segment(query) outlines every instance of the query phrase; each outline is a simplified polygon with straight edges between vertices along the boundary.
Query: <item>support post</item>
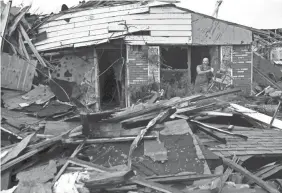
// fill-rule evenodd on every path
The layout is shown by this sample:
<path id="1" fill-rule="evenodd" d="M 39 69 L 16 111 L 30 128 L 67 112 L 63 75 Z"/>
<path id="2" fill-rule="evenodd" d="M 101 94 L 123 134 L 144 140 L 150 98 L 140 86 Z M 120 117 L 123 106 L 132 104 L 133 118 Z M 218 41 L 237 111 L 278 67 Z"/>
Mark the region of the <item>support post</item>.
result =
<path id="1" fill-rule="evenodd" d="M 189 46 L 187 48 L 187 63 L 188 77 L 189 87 L 191 84 L 191 55 L 192 57 L 191 52 L 191 48 L 193 47 Z"/>
<path id="2" fill-rule="evenodd" d="M 94 46 L 94 76 L 92 77 L 95 77 L 94 84 L 95 97 L 97 101 L 96 100 L 95 106 L 95 110 L 98 111 L 100 110 L 100 92 L 99 75 L 99 64 L 97 52 L 96 48 Z"/>

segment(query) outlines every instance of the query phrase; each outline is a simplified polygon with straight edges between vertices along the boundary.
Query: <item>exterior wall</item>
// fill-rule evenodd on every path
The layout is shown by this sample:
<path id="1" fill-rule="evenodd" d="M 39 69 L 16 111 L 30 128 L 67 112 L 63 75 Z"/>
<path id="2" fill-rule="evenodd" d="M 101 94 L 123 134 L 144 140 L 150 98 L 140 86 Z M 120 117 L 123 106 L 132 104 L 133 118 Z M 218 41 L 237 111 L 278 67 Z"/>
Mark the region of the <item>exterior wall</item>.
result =
<path id="1" fill-rule="evenodd" d="M 82 95 L 81 98 L 81 102 L 86 105 L 92 104 L 97 101 L 95 108 L 98 110 L 100 101 L 99 96 L 99 81 L 94 77 L 98 77 L 98 63 L 96 51 L 93 47 L 88 48 L 82 49 L 77 52 L 72 52 L 63 54 L 56 57 L 56 69 L 52 73 L 52 77 L 67 82 L 76 84 L 76 90 L 71 91 L 73 95 L 75 91 L 78 92 Z M 78 94 L 76 92 L 76 97 Z"/>
<path id="2" fill-rule="evenodd" d="M 127 61 L 128 77 L 128 81 L 129 85 L 135 85 L 145 83 L 149 81 L 154 79 L 156 82 L 160 82 L 160 75 L 159 54 L 159 47 L 157 46 L 152 46 L 132 45 L 128 45 L 127 48 Z"/>
<path id="3" fill-rule="evenodd" d="M 249 45 L 233 45 L 232 58 L 232 67 L 233 79 L 233 83 L 236 87 L 241 88 L 244 92 L 246 94 L 251 94 L 252 84 L 252 55 L 251 46 Z"/>
<path id="4" fill-rule="evenodd" d="M 192 13 L 192 44 L 195 45 L 231 45 L 250 44 L 252 41 L 252 32 L 246 29 L 241 28 L 231 24 L 200 15 L 201 14 Z"/>
<path id="5" fill-rule="evenodd" d="M 133 45 L 135 46 L 128 46 L 127 48 L 127 52 L 128 80 L 129 86 L 132 85 L 141 84 L 148 81 L 148 46 L 139 46 Z"/>

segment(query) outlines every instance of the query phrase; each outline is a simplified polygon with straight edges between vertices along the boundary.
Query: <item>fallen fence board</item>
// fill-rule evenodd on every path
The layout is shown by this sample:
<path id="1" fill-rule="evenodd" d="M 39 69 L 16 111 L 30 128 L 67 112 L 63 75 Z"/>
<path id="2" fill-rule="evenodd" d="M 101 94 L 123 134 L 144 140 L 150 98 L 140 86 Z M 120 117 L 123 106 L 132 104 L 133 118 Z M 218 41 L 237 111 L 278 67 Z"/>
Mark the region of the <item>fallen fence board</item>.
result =
<path id="1" fill-rule="evenodd" d="M 1 57 L 1 87 L 17 90 L 24 91 L 28 91 L 31 89 L 32 85 L 33 78 L 34 78 L 37 61 L 33 60 L 29 62 L 22 59 L 15 55 L 11 55 L 2 52 Z"/>
<path id="2" fill-rule="evenodd" d="M 244 115 L 251 118 L 256 120 L 260 122 L 262 122 L 266 124 L 270 124 L 272 117 L 263 114 L 258 112 L 244 107 L 236 104 L 231 104 L 233 103 L 229 104 L 238 112 L 240 112 Z M 277 119 L 274 119 L 272 126 L 276 127 L 277 128 L 282 129 L 282 121 Z"/>

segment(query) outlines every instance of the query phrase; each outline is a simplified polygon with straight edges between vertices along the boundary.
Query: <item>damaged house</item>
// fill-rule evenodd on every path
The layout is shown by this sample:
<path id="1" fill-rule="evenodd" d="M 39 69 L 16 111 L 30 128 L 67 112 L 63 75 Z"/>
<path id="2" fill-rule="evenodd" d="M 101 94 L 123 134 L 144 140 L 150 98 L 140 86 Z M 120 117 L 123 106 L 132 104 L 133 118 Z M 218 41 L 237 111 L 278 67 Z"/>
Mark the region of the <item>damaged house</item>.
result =
<path id="1" fill-rule="evenodd" d="M 178 7 L 172 3 L 155 1 L 134 3 L 130 2 L 104 2 L 99 4 L 93 0 L 73 8 L 63 11 L 56 15 L 51 16 L 39 26 L 38 31 L 41 37 L 37 39 L 35 44 L 36 48 L 54 67 L 52 71 L 52 77 L 68 87 L 71 82 L 79 86 L 80 92 L 87 93 L 84 102 L 89 105 L 95 103 L 95 108 L 100 109 L 103 105 L 112 102 L 122 106 L 130 106 L 130 91 L 138 85 L 151 81 L 158 83 L 168 81 L 178 78 L 185 77 L 189 85 L 194 82 L 196 75 L 196 66 L 200 64 L 204 57 L 209 58 L 211 66 L 216 70 L 223 68 L 228 68 L 230 73 L 233 77 L 232 84 L 242 89 L 248 94 L 251 90 L 252 80 L 252 55 L 251 46 L 253 39 L 253 34 L 250 28 L 224 21 L 215 18 Z"/>

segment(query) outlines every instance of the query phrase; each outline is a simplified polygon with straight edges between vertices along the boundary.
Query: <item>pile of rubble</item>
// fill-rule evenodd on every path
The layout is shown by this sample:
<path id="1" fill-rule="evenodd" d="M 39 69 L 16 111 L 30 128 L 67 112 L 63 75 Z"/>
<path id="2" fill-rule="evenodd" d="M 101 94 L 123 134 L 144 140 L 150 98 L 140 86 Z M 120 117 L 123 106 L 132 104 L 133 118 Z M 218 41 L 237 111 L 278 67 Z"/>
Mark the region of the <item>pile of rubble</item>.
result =
<path id="1" fill-rule="evenodd" d="M 2 71 L 1 86 L 1 192 L 18 193 L 32 192 L 37 193 L 52 193 L 121 192 L 162 192 L 166 193 L 191 192 L 264 192 L 277 193 L 282 191 L 282 172 L 281 157 L 282 121 L 277 118 L 281 116 L 281 92 L 275 84 L 271 84 L 276 90 L 269 88 L 258 89 L 256 96 L 247 98 L 242 96 L 239 89 L 233 89 L 202 95 L 193 95 L 183 98 L 177 97 L 162 101 L 159 94 L 153 94 L 147 101 L 125 109 L 114 109 L 106 111 L 93 112 L 76 97 L 74 85 L 64 88 L 50 77 L 51 66 L 36 50 L 31 39 L 34 27 L 40 20 L 30 25 L 24 16 L 30 7 L 12 10 L 10 1 L 3 10 L 1 40 Z M 37 34 L 37 40 L 45 34 Z M 32 54 L 37 60 L 31 60 Z M 7 52 L 11 52 L 15 55 L 11 56 Z M 36 66 L 39 60 L 40 66 Z"/>
<path id="2" fill-rule="evenodd" d="M 244 103 L 239 89 L 235 89 L 204 95 L 194 95 L 184 98 L 175 97 L 169 100 L 159 100 L 154 96 L 146 102 L 126 109 L 92 113 L 87 111 L 53 99 L 54 95 L 47 87 L 40 86 L 25 95 L 11 96 L 13 92 L 5 92 L 4 103 L 7 108 L 2 108 L 1 130 L 2 134 L 1 155 L 1 176 L 3 192 L 53 192 L 60 193 L 69 192 L 171 192 L 277 192 L 281 191 L 281 154 L 282 121 L 250 109 L 234 103 Z M 265 161 L 256 163 L 260 156 L 265 156 Z M 38 109 L 37 113 L 32 113 L 34 109 Z"/>

